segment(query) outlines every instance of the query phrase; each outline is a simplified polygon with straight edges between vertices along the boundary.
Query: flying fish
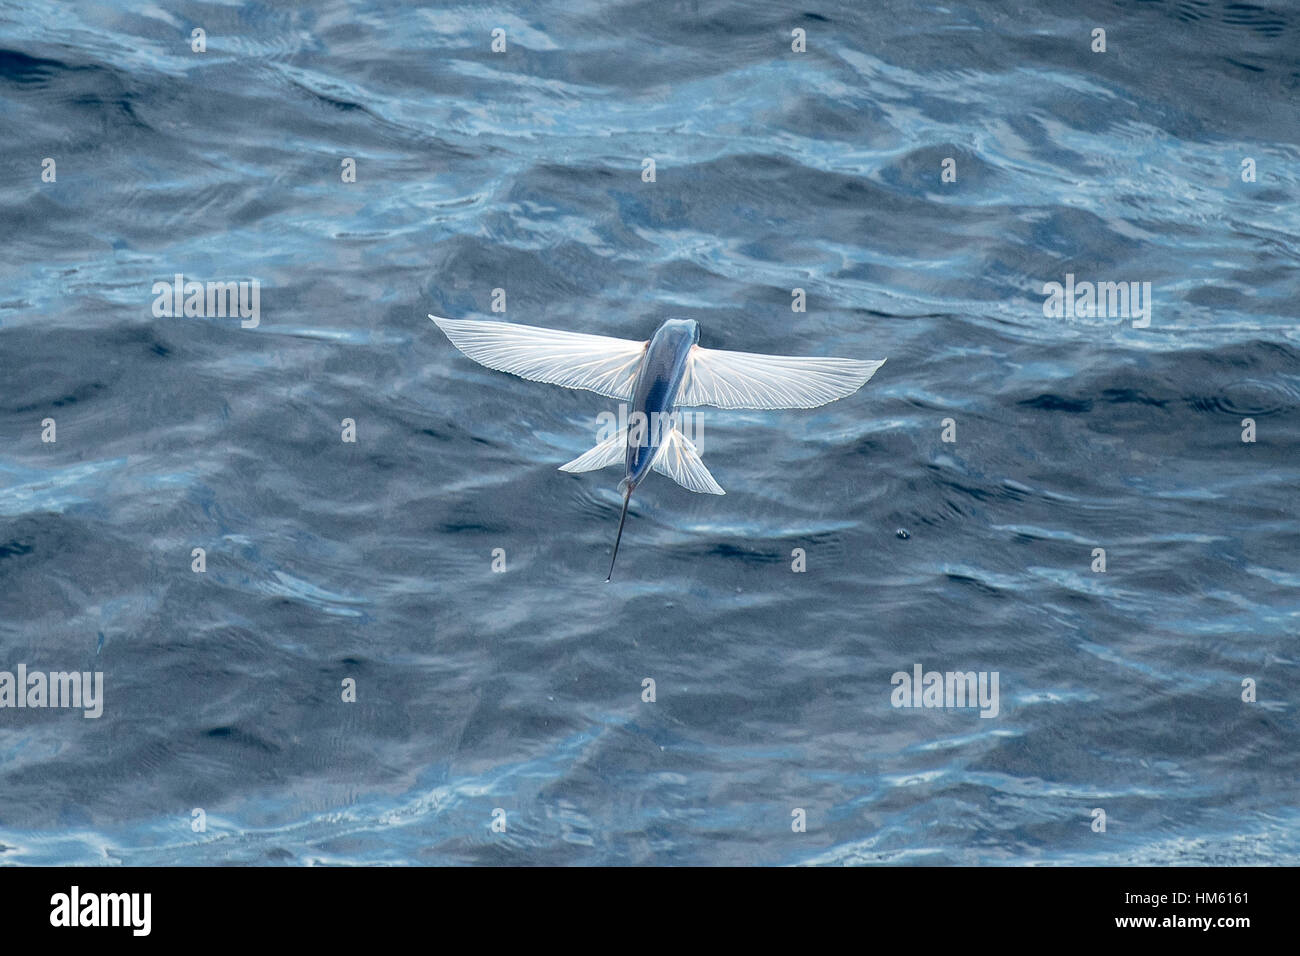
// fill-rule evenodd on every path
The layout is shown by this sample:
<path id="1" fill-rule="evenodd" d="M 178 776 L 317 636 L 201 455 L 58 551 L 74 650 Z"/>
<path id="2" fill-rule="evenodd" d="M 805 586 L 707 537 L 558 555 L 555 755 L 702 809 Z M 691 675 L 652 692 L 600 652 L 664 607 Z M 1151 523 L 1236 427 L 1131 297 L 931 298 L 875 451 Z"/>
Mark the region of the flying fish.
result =
<path id="1" fill-rule="evenodd" d="M 814 408 L 852 394 L 865 384 L 884 362 L 824 357 L 783 356 L 701 348 L 698 322 L 688 319 L 668 319 L 649 340 L 638 341 L 497 322 L 450 319 L 429 315 L 456 348 L 481 365 L 530 380 L 591 391 L 629 404 L 628 427 L 559 468 L 568 472 L 592 471 L 622 462 L 626 472 L 618 487 L 624 498 L 607 581 L 611 579 L 631 495 L 653 469 L 695 493 L 725 494 L 703 463 L 696 447 L 677 425 L 675 412 L 678 407 L 710 406 L 726 409 Z"/>

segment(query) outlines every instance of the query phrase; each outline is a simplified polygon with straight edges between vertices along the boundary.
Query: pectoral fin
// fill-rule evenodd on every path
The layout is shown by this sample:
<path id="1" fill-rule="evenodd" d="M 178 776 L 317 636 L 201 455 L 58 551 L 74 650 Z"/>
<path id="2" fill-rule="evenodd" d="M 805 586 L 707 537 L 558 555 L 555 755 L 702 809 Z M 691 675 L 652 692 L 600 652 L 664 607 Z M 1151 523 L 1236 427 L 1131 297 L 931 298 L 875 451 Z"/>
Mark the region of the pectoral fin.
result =
<path id="1" fill-rule="evenodd" d="M 684 380 L 677 397 L 677 404 L 683 406 L 712 406 L 735 409 L 812 408 L 842 398 L 856 391 L 884 364 L 884 360 L 872 361 L 819 357 L 784 356 L 706 349 L 697 345 L 691 351 Z"/>
<path id="2" fill-rule="evenodd" d="M 528 379 L 576 389 L 585 389 L 623 401 L 629 400 L 648 343 L 499 322 L 448 319 L 429 315 L 454 346 L 470 358 L 484 366 Z"/>

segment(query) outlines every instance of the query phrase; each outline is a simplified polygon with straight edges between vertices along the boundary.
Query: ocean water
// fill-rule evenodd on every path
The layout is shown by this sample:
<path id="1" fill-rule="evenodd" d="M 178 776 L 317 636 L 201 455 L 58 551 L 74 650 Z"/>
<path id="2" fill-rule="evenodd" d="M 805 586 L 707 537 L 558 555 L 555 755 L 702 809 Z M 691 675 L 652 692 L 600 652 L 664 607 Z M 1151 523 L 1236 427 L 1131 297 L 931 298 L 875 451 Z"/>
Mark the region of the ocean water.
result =
<path id="1" fill-rule="evenodd" d="M 1296 271 L 1300 253 L 1300 9 L 1293 2 L 693 2 L 62 4 L 2 2 L 0 23 L 0 670 L 102 672 L 102 717 L 70 709 L 0 708 L 0 864 L 1232 864 L 1297 863 L 1300 364 Z M 646 339 L 666 317 L 697 319 L 704 347 L 889 360 L 861 392 L 818 410 L 701 412 L 699 446 L 725 497 L 694 495 L 657 476 L 635 494 L 613 583 L 603 583 L 620 506 L 617 469 L 570 476 L 556 467 L 590 447 L 613 401 L 487 371 L 454 350 L 427 313 Z M 998 709 L 893 707 L 894 674 L 916 668 L 998 675 Z M 175 277 L 259 284 L 258 318 L 157 314 L 155 288 Z M 1149 282 L 1147 316 L 1046 314 L 1044 284 Z"/>

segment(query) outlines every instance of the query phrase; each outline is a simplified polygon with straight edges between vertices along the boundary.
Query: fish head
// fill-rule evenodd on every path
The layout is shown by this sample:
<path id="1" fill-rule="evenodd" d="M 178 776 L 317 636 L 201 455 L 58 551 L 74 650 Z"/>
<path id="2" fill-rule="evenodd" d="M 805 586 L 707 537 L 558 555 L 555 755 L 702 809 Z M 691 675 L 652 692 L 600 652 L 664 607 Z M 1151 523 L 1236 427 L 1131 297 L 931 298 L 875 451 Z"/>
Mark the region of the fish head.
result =
<path id="1" fill-rule="evenodd" d="M 663 322 L 655 334 L 655 338 L 676 345 L 693 345 L 698 343 L 699 337 L 699 323 L 692 319 L 670 319 Z"/>

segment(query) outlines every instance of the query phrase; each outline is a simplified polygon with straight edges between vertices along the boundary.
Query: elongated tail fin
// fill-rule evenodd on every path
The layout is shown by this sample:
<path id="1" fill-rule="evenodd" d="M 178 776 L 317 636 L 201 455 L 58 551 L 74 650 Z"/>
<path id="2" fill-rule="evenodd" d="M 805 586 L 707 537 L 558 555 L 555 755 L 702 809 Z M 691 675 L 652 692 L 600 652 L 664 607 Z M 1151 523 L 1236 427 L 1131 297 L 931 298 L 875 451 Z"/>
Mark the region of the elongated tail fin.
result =
<path id="1" fill-rule="evenodd" d="M 612 573 L 617 556 L 632 490 L 633 486 L 626 479 L 619 485 L 624 491 L 624 497 L 617 534 L 610 566 L 606 581 L 608 584 L 612 579 Z"/>

